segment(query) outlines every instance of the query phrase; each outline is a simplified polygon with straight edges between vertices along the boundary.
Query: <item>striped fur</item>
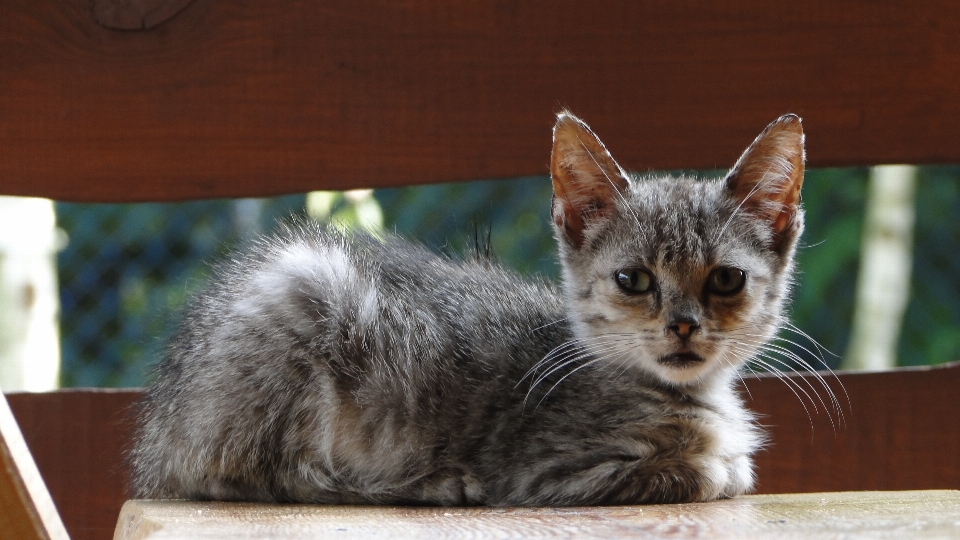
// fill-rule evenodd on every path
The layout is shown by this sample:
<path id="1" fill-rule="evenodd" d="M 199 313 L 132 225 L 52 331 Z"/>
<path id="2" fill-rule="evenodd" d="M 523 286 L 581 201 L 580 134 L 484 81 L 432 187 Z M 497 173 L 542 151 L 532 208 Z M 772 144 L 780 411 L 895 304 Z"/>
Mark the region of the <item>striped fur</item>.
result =
<path id="1" fill-rule="evenodd" d="M 453 260 L 398 238 L 345 234 L 304 220 L 294 221 L 220 269 L 212 285 L 192 302 L 142 405 L 141 429 L 131 457 L 138 497 L 290 502 L 469 505 L 571 505 L 703 501 L 743 494 L 754 485 L 751 457 L 763 438 L 735 389 L 736 371 L 778 329 L 791 278 L 794 246 L 802 228 L 802 210 L 788 192 L 802 182 L 802 134 L 796 117 L 784 117 L 766 129 L 726 179 L 699 182 L 689 178 L 631 177 L 623 173 L 586 125 L 562 112 L 554 136 L 553 175 L 555 190 L 553 214 L 563 270 L 563 287 L 520 277 L 485 259 Z M 743 291 L 727 296 L 712 294 L 707 283 L 721 266 L 745 272 Z M 651 291 L 636 295 L 617 283 L 622 269 L 639 269 L 654 277 Z"/>

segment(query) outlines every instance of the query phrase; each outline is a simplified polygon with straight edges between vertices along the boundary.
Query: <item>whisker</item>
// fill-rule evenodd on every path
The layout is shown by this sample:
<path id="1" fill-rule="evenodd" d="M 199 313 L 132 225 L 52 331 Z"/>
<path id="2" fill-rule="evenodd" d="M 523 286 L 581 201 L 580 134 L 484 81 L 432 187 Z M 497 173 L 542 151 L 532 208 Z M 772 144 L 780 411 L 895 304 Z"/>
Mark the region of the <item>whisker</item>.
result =
<path id="1" fill-rule="evenodd" d="M 824 351 L 834 357 L 839 359 L 839 356 L 828 349 L 806 333 L 788 321 L 785 321 L 784 329 L 791 331 L 800 335 L 809 341 L 819 350 Z M 845 387 L 840 379 L 829 365 L 827 365 L 821 354 L 820 359 L 824 367 L 835 380 L 836 380 L 844 394 L 847 402 L 848 409 L 852 411 L 852 403 Z"/>
<path id="2" fill-rule="evenodd" d="M 563 376 L 555 383 L 551 387 L 538 402 L 538 408 L 543 402 L 556 387 L 566 379 L 578 371 L 584 368 L 613 356 L 612 352 L 596 358 L 579 366 Z"/>
<path id="3" fill-rule="evenodd" d="M 785 385 L 797 399 L 801 404 L 807 416 L 812 434 L 814 431 L 814 426 L 811 414 L 806 402 L 797 391 L 798 389 L 802 393 L 806 394 L 803 388 L 797 383 L 785 375 L 779 370 L 760 359 L 755 358 L 752 360 L 767 368 L 769 373 L 773 374 L 775 377 L 785 384 Z M 811 405 L 814 405 L 811 399 Z"/>
<path id="4" fill-rule="evenodd" d="M 774 344 L 764 344 L 764 348 L 778 352 L 785 355 L 789 358 L 802 365 L 806 371 L 815 377 L 818 382 L 822 385 L 827 392 L 832 405 L 837 412 L 840 420 L 845 422 L 842 406 L 836 394 L 827 382 L 825 378 L 806 361 L 796 354 L 789 350 Z"/>
<path id="5" fill-rule="evenodd" d="M 611 337 L 617 337 L 621 334 L 605 334 L 584 339 L 576 338 L 570 340 L 559 345 L 546 354 L 542 359 L 532 366 L 518 382 L 515 388 L 542 367 L 550 362 L 554 361 L 558 358 L 571 353 L 570 349 L 576 347 L 585 348 L 591 340 L 600 343 L 601 345 Z"/>
<path id="6" fill-rule="evenodd" d="M 797 361 L 802 364 L 816 377 L 818 382 L 827 390 L 830 401 L 837 413 L 839 422 L 846 426 L 845 417 L 838 401 L 832 390 L 820 374 L 813 370 L 809 364 L 787 349 L 760 341 L 755 341 L 759 355 L 770 361 L 789 368 L 789 363 L 773 354 L 781 354 Z M 819 393 L 807 377 L 800 375 L 800 377 L 822 405 L 835 434 L 837 433 L 837 426 L 830 409 Z M 810 399 L 815 411 L 817 410 L 816 404 L 806 391 L 801 390 Z M 764 362 L 765 367 L 773 367 L 769 362 Z"/>
<path id="7" fill-rule="evenodd" d="M 771 341 L 781 341 L 795 346 L 819 361 L 840 387 L 845 396 L 847 403 L 847 410 L 852 409 L 850 398 L 841 380 L 825 361 L 822 354 L 815 353 L 799 343 L 784 336 L 775 335 L 771 338 L 762 334 L 753 334 L 748 333 L 739 335 L 751 336 L 758 339 L 749 340 L 743 339 L 742 341 L 750 342 L 754 345 L 767 347 L 769 351 L 781 354 L 794 361 L 817 378 L 819 382 L 828 393 L 830 401 L 838 415 L 838 421 L 846 427 L 846 420 L 842 405 L 836 393 L 826 380 L 824 376 L 809 363 L 795 352 Z M 824 351 L 832 355 L 833 353 L 821 345 L 817 341 L 788 321 L 780 321 L 784 324 L 780 327 L 795 333 L 803 337 L 812 343 L 818 351 Z M 733 331 L 738 332 L 749 326 L 757 331 L 761 330 L 755 325 L 746 325 Z"/>
<path id="8" fill-rule="evenodd" d="M 630 358 L 624 355 L 624 357 L 613 371 L 614 375 L 614 380 L 617 380 L 630 369 Z"/>
<path id="9" fill-rule="evenodd" d="M 781 352 L 802 365 L 807 370 L 815 374 L 822 379 L 824 379 L 813 366 L 795 352 L 787 348 L 772 342 L 758 339 L 752 341 L 753 344 L 760 345 L 773 348 Z M 787 338 L 779 337 L 776 340 L 785 342 L 795 346 L 812 355 L 813 353 L 801 345 Z M 749 337 L 763 338 L 761 336 L 750 334 L 743 334 Z"/>
<path id="10" fill-rule="evenodd" d="M 593 153 L 578 135 L 578 141 L 594 163 L 604 176 L 620 199 L 626 209 L 630 211 L 640 231 L 644 233 L 644 230 L 638 215 L 633 207 L 629 205 L 625 198 L 611 178 L 599 164 Z M 621 173 L 626 179 L 626 176 L 621 169 Z"/>
<path id="11" fill-rule="evenodd" d="M 823 408 L 824 412 L 827 416 L 833 430 L 836 434 L 836 427 L 831 410 L 813 384 L 805 377 L 799 374 L 799 377 L 806 385 L 817 399 Z M 789 364 L 782 359 L 772 355 L 764 353 L 763 357 L 768 360 L 784 366 L 789 366 Z M 812 404 L 816 413 L 818 411 L 815 403 Z"/>
<path id="12" fill-rule="evenodd" d="M 731 351 L 724 351 L 722 355 L 717 358 L 726 363 L 734 372 L 741 382 L 749 397 L 752 402 L 753 399 L 752 394 L 749 389 L 745 381 L 734 364 L 730 359 L 728 353 Z"/>
<path id="13" fill-rule="evenodd" d="M 838 415 L 838 420 L 844 425 L 846 425 L 845 418 L 840 401 L 833 390 L 822 375 L 817 371 L 805 360 L 794 352 L 786 348 L 776 344 L 756 340 L 751 343 L 771 353 L 781 354 L 801 365 L 808 372 L 815 377 L 818 382 L 822 385 L 827 392 L 831 404 Z M 784 338 L 780 338 L 788 342 L 803 348 L 802 346 Z M 788 364 L 781 362 L 785 367 Z"/>
<path id="14" fill-rule="evenodd" d="M 570 364 L 590 356 L 617 350 L 617 343 L 610 343 L 602 345 L 600 348 L 595 348 L 591 350 L 584 348 L 580 353 L 572 352 L 568 354 L 576 354 L 572 359 L 567 356 L 559 357 L 553 366 L 544 373 L 540 375 L 532 382 L 530 390 L 534 388 L 541 382 L 557 371 Z"/>
<path id="15" fill-rule="evenodd" d="M 570 317 L 564 317 L 559 319 L 542 325 L 535 328 L 531 329 L 530 333 L 538 331 L 550 326 L 561 323 L 568 320 Z"/>
<path id="16" fill-rule="evenodd" d="M 782 328 L 800 335 L 809 341 L 819 350 L 821 350 L 836 358 L 840 357 L 821 344 L 815 339 L 789 321 L 784 321 Z"/>
<path id="17" fill-rule="evenodd" d="M 768 175 L 773 170 L 773 165 L 771 164 L 763 175 L 764 181 L 756 183 L 748 194 L 744 197 L 742 199 L 729 218 L 725 223 L 716 236 L 714 240 L 715 244 L 720 239 L 725 231 L 749 199 L 761 190 L 765 188 L 767 184 L 771 183 L 773 179 L 767 179 Z"/>

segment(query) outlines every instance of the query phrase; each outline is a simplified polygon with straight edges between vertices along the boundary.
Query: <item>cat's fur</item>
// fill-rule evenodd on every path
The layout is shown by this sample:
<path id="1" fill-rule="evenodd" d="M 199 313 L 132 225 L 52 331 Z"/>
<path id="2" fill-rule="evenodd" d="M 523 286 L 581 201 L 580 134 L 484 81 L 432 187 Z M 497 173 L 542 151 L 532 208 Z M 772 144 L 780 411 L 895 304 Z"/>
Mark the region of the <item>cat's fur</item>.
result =
<path id="1" fill-rule="evenodd" d="M 686 178 L 626 176 L 585 123 L 561 112 L 555 130 L 551 170 L 555 192 L 552 211 L 563 271 L 562 293 L 546 282 L 524 279 L 485 260 L 452 260 L 397 238 L 376 239 L 359 234 L 345 234 L 302 220 L 225 266 L 210 289 L 194 300 L 143 404 L 141 434 L 131 455 L 139 497 L 335 503 L 393 503 L 523 505 L 562 505 L 704 501 L 743 494 L 754 485 L 751 457 L 763 438 L 735 389 L 736 372 L 777 330 L 791 278 L 795 245 L 803 225 L 798 193 L 803 179 L 803 135 L 798 117 L 786 115 L 770 125 L 747 150 L 724 180 L 702 181 Z M 746 274 L 742 290 L 736 291 L 738 271 Z"/>

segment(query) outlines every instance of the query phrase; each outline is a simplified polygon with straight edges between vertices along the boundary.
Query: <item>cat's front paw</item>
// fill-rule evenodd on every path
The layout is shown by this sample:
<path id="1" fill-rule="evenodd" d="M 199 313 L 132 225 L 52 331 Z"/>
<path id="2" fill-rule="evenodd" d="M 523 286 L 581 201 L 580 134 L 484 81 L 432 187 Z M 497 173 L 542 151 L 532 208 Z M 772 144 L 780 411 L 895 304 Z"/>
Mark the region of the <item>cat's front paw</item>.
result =
<path id="1" fill-rule="evenodd" d="M 755 481 L 755 477 L 752 459 L 746 455 L 741 455 L 725 460 L 728 473 L 728 481 L 721 497 L 735 497 L 752 491 Z"/>
<path id="2" fill-rule="evenodd" d="M 702 477 L 701 501 L 709 501 L 739 496 L 751 491 L 755 481 L 752 460 L 748 455 L 737 455 L 739 456 L 725 457 L 713 456 L 702 461 L 699 467 Z"/>

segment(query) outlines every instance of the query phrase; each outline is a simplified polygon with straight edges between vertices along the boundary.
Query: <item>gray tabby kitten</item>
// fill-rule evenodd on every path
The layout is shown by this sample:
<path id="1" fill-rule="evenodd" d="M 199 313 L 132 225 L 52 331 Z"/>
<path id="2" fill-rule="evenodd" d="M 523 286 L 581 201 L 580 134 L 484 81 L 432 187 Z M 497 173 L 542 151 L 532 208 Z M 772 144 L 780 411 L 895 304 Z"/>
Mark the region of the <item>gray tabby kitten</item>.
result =
<path id="1" fill-rule="evenodd" d="M 804 221 L 799 194 L 805 167 L 800 118 L 788 114 L 767 126 L 723 180 L 627 176 L 584 122 L 565 112 L 556 121 L 551 167 L 554 192 L 552 215 L 563 271 L 563 288 L 518 276 L 486 260 L 452 260 L 400 239 L 347 235 L 303 220 L 222 268 L 217 283 L 194 300 L 143 404 L 141 431 L 131 458 L 139 497 L 295 502 L 466 505 L 580 505 L 707 501 L 747 493 L 754 483 L 751 457 L 763 438 L 736 391 L 737 370 L 777 331 L 791 279 L 795 246 Z"/>

